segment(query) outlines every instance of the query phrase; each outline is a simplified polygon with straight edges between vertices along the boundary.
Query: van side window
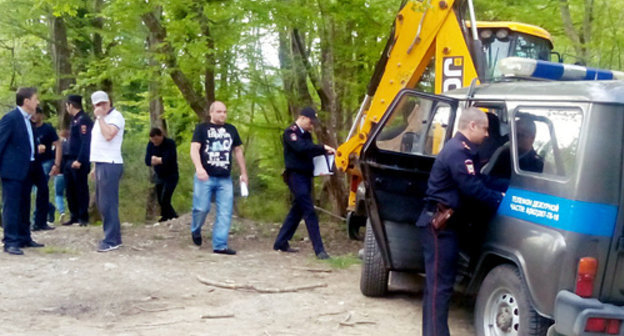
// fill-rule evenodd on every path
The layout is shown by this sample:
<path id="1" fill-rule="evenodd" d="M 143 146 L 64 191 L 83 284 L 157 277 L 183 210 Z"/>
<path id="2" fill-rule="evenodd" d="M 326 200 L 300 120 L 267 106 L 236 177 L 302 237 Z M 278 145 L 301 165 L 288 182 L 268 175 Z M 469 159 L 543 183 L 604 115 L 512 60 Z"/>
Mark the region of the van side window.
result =
<path id="1" fill-rule="evenodd" d="M 376 145 L 379 149 L 384 150 L 403 153 L 414 154 L 437 155 L 442 148 L 444 144 L 451 115 L 451 109 L 449 105 L 443 102 L 432 101 L 425 98 L 406 95 L 395 106 L 388 120 L 383 127 L 376 139 Z"/>
<path id="2" fill-rule="evenodd" d="M 572 175 L 575 169 L 575 161 L 582 120 L 581 109 L 568 108 L 520 107 L 516 111 L 513 122 L 515 133 L 514 149 L 517 159 L 515 165 L 520 172 L 532 173 L 565 177 Z"/>

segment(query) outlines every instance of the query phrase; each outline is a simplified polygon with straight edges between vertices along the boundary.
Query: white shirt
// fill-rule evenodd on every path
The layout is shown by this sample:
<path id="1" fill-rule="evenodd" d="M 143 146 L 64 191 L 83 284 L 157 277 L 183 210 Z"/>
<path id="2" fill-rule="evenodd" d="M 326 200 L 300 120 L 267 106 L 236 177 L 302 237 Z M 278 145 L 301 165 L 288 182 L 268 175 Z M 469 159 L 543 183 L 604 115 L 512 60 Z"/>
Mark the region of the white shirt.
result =
<path id="1" fill-rule="evenodd" d="M 93 127 L 92 132 L 90 148 L 90 161 L 92 162 L 109 163 L 122 164 L 123 162 L 121 150 L 124 132 L 125 120 L 120 112 L 113 108 L 104 118 L 104 122 L 118 128 L 119 130 L 115 136 L 109 141 L 106 140 L 103 135 L 99 124 L 99 120 L 96 120 Z"/>

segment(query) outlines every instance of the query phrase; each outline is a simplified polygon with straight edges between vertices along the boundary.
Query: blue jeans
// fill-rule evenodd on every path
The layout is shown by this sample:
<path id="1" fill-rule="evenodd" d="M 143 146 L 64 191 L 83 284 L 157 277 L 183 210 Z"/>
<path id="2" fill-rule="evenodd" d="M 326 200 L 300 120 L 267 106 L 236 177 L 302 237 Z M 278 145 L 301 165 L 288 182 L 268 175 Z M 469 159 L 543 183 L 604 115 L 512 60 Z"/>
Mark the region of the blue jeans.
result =
<path id="1" fill-rule="evenodd" d="M 65 181 L 64 176 L 63 174 L 59 174 L 54 177 L 55 195 L 55 201 L 56 207 L 59 213 L 61 214 L 65 213 L 65 200 L 64 196 L 65 190 Z"/>
<path id="2" fill-rule="evenodd" d="M 195 175 L 194 180 L 191 232 L 195 233 L 199 233 L 210 210 L 212 194 L 215 193 L 216 213 L 216 219 L 213 226 L 212 237 L 212 242 L 213 250 L 220 250 L 228 247 L 228 238 L 231 221 L 233 201 L 233 189 L 231 177 L 216 177 L 210 176 L 208 181 L 201 181 Z"/>

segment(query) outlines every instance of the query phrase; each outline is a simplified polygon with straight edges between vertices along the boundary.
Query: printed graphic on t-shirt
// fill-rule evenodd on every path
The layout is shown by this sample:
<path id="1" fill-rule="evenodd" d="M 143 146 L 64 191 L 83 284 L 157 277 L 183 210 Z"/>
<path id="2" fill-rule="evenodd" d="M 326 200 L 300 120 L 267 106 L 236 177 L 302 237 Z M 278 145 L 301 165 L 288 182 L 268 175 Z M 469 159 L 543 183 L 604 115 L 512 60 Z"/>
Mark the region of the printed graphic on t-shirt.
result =
<path id="1" fill-rule="evenodd" d="M 205 153 L 206 163 L 211 166 L 229 169 L 230 161 L 230 152 L 232 145 L 232 138 L 231 134 L 227 132 L 225 128 L 221 127 L 222 128 L 209 128 L 207 131 L 207 137 L 204 151 Z"/>

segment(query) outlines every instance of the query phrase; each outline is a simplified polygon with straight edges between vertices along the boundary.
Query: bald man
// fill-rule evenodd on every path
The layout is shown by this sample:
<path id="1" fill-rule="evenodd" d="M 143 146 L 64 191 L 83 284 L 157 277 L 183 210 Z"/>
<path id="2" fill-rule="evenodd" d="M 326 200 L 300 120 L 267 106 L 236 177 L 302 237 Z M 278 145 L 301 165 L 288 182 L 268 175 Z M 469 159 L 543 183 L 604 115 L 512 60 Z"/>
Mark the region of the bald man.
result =
<path id="1" fill-rule="evenodd" d="M 212 232 L 212 244 L 213 252 L 218 254 L 233 255 L 237 252 L 228 246 L 228 238 L 231 221 L 233 202 L 233 189 L 231 176 L 232 156 L 236 159 L 241 172 L 240 179 L 241 183 L 247 184 L 248 180 L 241 139 L 236 127 L 226 122 L 227 116 L 227 108 L 223 102 L 216 101 L 209 107 L 210 121 L 198 124 L 195 129 L 191 143 L 190 155 L 196 171 L 194 182 L 192 209 L 191 236 L 194 244 L 200 246 L 202 242 L 201 229 L 210 210 L 212 194 L 215 194 L 216 212 L 216 217 Z"/>
<path id="2" fill-rule="evenodd" d="M 486 185 L 475 164 L 477 160 L 477 146 L 481 144 L 488 135 L 488 119 L 484 112 L 471 106 L 462 112 L 458 122 L 458 130 L 454 137 L 447 142 L 435 160 L 428 182 L 425 200 L 425 206 L 416 224 L 420 231 L 424 252 L 426 276 L 426 283 L 423 299 L 423 336 L 448 336 L 449 332 L 447 320 L 450 300 L 455 280 L 457 260 L 459 253 L 457 229 L 462 223 L 458 220 L 457 211 L 466 212 L 461 209 L 468 201 L 476 201 L 492 209 L 496 209 L 502 200 L 506 186 L 506 181 L 491 180 L 493 189 Z"/>

